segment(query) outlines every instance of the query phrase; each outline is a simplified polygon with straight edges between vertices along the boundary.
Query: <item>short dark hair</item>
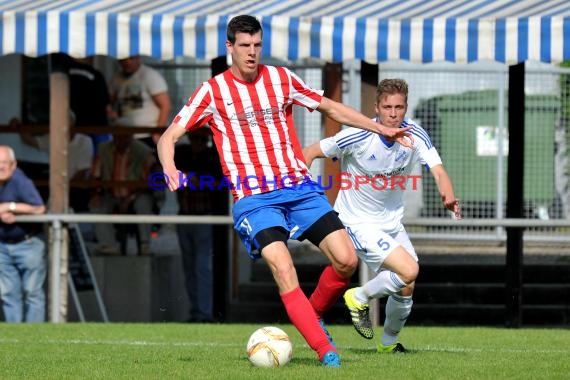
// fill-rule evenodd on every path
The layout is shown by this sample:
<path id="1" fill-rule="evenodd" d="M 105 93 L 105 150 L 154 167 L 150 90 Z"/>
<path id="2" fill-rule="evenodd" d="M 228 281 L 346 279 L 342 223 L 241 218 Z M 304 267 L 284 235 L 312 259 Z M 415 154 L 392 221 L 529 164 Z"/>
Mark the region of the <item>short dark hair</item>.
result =
<path id="1" fill-rule="evenodd" d="M 233 44 L 236 40 L 236 33 L 247 33 L 253 35 L 261 31 L 262 33 L 262 28 L 260 23 L 255 17 L 248 15 L 240 15 L 232 18 L 228 24 L 227 29 L 227 40 Z"/>
<path id="2" fill-rule="evenodd" d="M 387 95 L 402 94 L 405 98 L 407 103 L 408 93 L 408 85 L 405 80 L 401 79 L 383 79 L 378 85 L 376 91 L 376 100 L 378 101 L 382 95 Z"/>

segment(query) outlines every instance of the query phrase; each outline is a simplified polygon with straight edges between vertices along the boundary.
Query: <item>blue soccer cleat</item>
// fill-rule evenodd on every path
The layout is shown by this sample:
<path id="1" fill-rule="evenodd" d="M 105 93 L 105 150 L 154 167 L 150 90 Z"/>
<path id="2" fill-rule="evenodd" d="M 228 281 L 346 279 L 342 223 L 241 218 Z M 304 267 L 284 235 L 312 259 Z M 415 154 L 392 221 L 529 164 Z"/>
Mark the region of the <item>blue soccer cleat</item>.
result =
<path id="1" fill-rule="evenodd" d="M 339 368 L 341 366 L 341 362 L 340 357 L 337 352 L 333 351 L 328 351 L 323 357 L 321 361 L 322 365 L 325 367 L 335 368 Z"/>

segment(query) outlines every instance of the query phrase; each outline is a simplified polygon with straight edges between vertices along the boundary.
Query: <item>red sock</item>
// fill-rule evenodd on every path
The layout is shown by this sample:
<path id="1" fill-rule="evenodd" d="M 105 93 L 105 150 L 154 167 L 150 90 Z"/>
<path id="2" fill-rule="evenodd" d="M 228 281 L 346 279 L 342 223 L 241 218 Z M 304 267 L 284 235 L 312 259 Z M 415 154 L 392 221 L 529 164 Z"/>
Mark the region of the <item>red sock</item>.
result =
<path id="1" fill-rule="evenodd" d="M 313 310 L 311 305 L 300 287 L 299 287 L 287 293 L 281 294 L 281 298 L 290 319 L 293 324 L 305 339 L 309 346 L 318 353 L 320 359 L 329 351 L 337 351 L 329 342 L 319 323 L 316 315 Z"/>
<path id="2" fill-rule="evenodd" d="M 322 316 L 322 314 L 335 304 L 340 296 L 348 286 L 350 282 L 350 277 L 343 277 L 334 270 L 332 266 L 327 266 L 322 273 L 316 288 L 311 296 L 309 300 L 318 316 Z"/>

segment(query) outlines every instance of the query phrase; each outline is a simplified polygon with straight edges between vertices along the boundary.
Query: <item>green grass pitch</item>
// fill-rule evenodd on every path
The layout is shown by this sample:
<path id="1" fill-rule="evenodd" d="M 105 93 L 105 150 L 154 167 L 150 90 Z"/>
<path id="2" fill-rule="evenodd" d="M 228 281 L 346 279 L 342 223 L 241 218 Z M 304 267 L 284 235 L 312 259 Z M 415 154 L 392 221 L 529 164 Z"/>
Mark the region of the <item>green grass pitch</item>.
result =
<path id="1" fill-rule="evenodd" d="M 411 352 L 407 354 L 377 354 L 375 348 L 380 336 L 371 341 L 361 338 L 350 325 L 330 325 L 329 329 L 335 338 L 342 360 L 342 368 L 334 369 L 321 367 L 315 355 L 292 325 L 275 325 L 286 331 L 293 341 L 293 357 L 290 363 L 281 368 L 267 369 L 253 367 L 248 361 L 245 348 L 249 335 L 263 325 L 241 324 L 103 324 L 96 323 L 39 324 L 0 324 L 0 379 L 241 379 L 402 379 L 459 379 L 463 380 L 504 379 L 522 380 L 527 379 L 570 379 L 570 329 L 528 329 L 433 327 L 409 326 L 402 331 L 401 341 Z M 377 328 L 377 335 L 381 334 L 381 328 Z"/>

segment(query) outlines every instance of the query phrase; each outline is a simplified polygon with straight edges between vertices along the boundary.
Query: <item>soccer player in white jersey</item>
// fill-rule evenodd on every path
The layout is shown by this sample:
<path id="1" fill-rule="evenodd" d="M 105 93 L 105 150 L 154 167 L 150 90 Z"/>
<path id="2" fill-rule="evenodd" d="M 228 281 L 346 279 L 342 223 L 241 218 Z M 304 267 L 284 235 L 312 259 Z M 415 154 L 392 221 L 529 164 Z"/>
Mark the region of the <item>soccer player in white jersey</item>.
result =
<path id="1" fill-rule="evenodd" d="M 414 283 L 418 273 L 418 258 L 402 223 L 403 209 L 403 191 L 415 165 L 419 163 L 427 167 L 436 181 L 444 207 L 453 212 L 456 218 L 461 218 L 459 202 L 455 197 L 451 180 L 443 166 L 439 155 L 425 130 L 410 119 L 406 118 L 408 89 L 407 83 L 400 79 L 384 79 L 377 85 L 375 109 L 377 115 L 374 120 L 394 129 L 409 127 L 414 141 L 413 147 L 405 146 L 376 134 L 353 128 L 347 128 L 333 136 L 306 147 L 303 151 L 309 168 L 315 158 L 331 157 L 341 159 L 341 173 L 345 182 L 351 180 L 351 187 L 344 184 L 338 195 L 334 208 L 338 213 L 350 236 L 358 255 L 377 276 L 361 286 L 347 290 L 344 295 L 345 303 L 350 312 L 353 324 L 357 332 L 367 339 L 373 339 L 374 333 L 369 316 L 369 299 L 387 297 L 383 336 L 378 348 L 378 352 L 405 352 L 405 348 L 398 341 L 398 335 L 411 312 Z M 416 179 L 412 178 L 407 185 L 417 187 Z"/>
<path id="2" fill-rule="evenodd" d="M 232 59 L 231 67 L 198 87 L 161 137 L 157 145 L 160 160 L 172 192 L 186 183 L 173 163 L 174 147 L 177 140 L 186 133 L 209 123 L 227 183 L 232 191 L 235 202 L 233 209 L 234 226 L 252 259 L 263 257 L 272 272 L 288 316 L 312 349 L 316 351 L 322 364 L 329 367 L 340 367 L 340 357 L 321 319 L 322 314 L 333 305 L 346 289 L 358 262 L 354 249 L 346 231 L 322 192 L 314 186 L 293 126 L 292 105 L 300 105 L 312 111 L 316 109 L 340 123 L 354 126 L 387 136 L 404 144 L 412 145 L 407 129 L 398 130 L 381 125 L 351 108 L 323 96 L 323 92 L 311 88 L 287 68 L 260 64 L 263 31 L 258 20 L 250 15 L 240 15 L 231 19 L 228 25 L 226 46 Z M 288 239 L 309 240 L 323 251 L 333 265 L 325 268 L 313 293 L 308 299 L 301 289 L 287 244 Z"/>

